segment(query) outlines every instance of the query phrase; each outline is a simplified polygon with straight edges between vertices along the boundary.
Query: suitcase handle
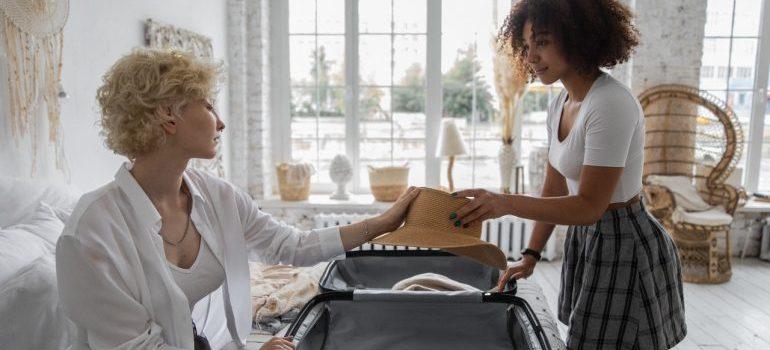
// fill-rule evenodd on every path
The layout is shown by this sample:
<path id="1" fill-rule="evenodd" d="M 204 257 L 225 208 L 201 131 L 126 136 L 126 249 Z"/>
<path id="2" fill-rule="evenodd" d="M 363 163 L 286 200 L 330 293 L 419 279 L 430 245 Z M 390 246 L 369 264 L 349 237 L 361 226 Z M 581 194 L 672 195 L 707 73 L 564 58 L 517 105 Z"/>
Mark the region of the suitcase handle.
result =
<path id="1" fill-rule="evenodd" d="M 442 291 L 438 292 L 426 291 L 402 291 L 380 290 L 355 290 L 353 293 L 353 301 L 376 301 L 399 302 L 423 302 L 446 303 L 479 303 L 483 301 L 482 292 L 472 291 Z"/>
<path id="2" fill-rule="evenodd" d="M 516 279 L 512 277 L 506 283 L 504 287 L 504 290 L 500 293 L 504 294 L 509 295 L 516 295 L 517 291 L 517 284 Z"/>

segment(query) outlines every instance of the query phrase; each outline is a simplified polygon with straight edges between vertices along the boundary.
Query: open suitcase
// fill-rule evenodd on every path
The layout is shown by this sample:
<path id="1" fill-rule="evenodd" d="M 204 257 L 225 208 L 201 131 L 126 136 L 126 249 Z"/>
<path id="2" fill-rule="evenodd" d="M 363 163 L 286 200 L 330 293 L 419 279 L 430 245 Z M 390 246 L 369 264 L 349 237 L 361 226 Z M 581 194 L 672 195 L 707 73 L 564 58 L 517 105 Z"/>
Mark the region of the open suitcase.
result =
<path id="1" fill-rule="evenodd" d="M 511 281 L 504 292 L 486 292 L 496 285 L 500 271 L 466 258 L 439 251 L 427 250 L 376 250 L 348 252 L 345 260 L 336 260 L 329 265 L 322 277 L 319 285 L 322 292 L 307 303 L 286 334 L 293 336 L 298 350 L 413 349 L 551 349 L 539 321 L 526 301 L 516 296 L 515 281 Z M 477 288 L 482 291 L 428 292 L 393 291 L 389 289 L 398 281 L 425 272 L 437 273 Z"/>

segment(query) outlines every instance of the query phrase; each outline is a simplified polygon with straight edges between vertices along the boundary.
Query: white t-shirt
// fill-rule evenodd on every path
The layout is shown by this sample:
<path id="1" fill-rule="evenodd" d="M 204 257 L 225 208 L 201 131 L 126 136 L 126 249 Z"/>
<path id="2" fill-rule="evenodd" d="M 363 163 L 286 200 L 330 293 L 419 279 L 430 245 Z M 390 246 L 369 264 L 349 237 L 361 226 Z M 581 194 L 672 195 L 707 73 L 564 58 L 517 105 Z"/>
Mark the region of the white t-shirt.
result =
<path id="1" fill-rule="evenodd" d="M 614 167 L 624 167 L 623 172 L 611 198 L 611 203 L 626 202 L 642 190 L 642 172 L 644 149 L 644 118 L 642 109 L 637 100 L 627 87 L 606 73 L 602 73 L 593 84 L 583 101 L 572 128 L 563 141 L 558 141 L 558 130 L 564 104 L 568 97 L 566 89 L 549 106 L 547 124 L 549 151 L 548 158 L 551 166 L 565 177 L 570 195 L 578 194 L 580 175 L 583 165 Z"/>
<path id="2" fill-rule="evenodd" d="M 167 261 L 167 264 L 175 281 L 185 295 L 192 311 L 197 302 L 214 291 L 221 286 L 225 279 L 225 271 L 223 266 L 216 258 L 205 240 L 201 238 L 200 243 L 199 250 L 193 264 L 187 270 Z"/>

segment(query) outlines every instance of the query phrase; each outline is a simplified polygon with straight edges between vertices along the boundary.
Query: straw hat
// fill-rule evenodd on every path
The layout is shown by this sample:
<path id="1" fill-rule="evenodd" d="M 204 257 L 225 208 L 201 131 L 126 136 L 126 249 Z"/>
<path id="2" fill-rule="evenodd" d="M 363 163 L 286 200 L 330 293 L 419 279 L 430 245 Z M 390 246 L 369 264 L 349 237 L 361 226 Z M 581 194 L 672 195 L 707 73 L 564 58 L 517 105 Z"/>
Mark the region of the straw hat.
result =
<path id="1" fill-rule="evenodd" d="M 408 209 L 404 225 L 396 230 L 378 237 L 371 243 L 395 246 L 406 246 L 428 248 L 438 248 L 452 253 L 470 258 L 484 264 L 501 269 L 506 269 L 506 258 L 503 252 L 496 246 L 480 239 L 482 223 L 478 220 L 466 228 L 454 226 L 454 220 L 450 220 L 451 213 L 456 212 L 471 200 L 465 198 L 452 196 L 448 193 L 430 188 L 421 188 L 419 194 L 413 201 Z"/>
<path id="2" fill-rule="evenodd" d="M 0 0 L 0 10 L 20 29 L 25 33 L 37 35 L 50 35 L 58 33 L 61 31 L 67 20 L 69 12 L 69 0 Z"/>

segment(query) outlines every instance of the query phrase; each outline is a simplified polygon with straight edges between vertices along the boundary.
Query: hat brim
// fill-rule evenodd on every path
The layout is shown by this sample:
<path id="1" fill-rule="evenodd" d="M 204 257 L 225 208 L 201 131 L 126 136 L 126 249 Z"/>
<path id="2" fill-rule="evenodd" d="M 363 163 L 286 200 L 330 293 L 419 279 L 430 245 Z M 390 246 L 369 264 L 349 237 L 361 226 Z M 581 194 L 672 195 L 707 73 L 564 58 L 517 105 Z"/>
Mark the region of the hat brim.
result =
<path id="1" fill-rule="evenodd" d="M 410 226 L 404 226 L 392 232 L 380 236 L 374 239 L 372 243 L 377 244 L 395 246 L 407 246 L 425 248 L 438 248 L 457 255 L 465 256 L 483 264 L 503 270 L 506 268 L 507 264 L 505 255 L 497 246 L 468 235 L 461 234 Z"/>

